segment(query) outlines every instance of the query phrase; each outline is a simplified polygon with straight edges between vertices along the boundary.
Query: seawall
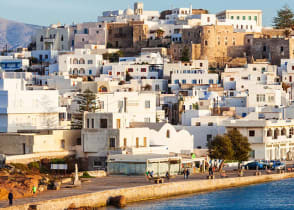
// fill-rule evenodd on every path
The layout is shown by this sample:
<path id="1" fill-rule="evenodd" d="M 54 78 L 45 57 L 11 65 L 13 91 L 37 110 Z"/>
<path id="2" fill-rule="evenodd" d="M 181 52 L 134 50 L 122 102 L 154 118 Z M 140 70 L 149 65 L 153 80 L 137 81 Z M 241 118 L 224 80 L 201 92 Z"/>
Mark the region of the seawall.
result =
<path id="1" fill-rule="evenodd" d="M 162 184 L 158 184 L 118 189 L 95 192 L 96 193 L 83 194 L 75 196 L 69 197 L 65 197 L 57 199 L 25 204 L 11 207 L 2 208 L 8 210 L 27 210 L 30 205 L 37 205 L 37 209 L 46 210 L 52 210 L 53 208 L 56 210 L 63 210 L 67 208 L 73 203 L 76 207 L 87 206 L 96 207 L 105 206 L 107 203 L 107 201 L 110 197 L 115 196 L 123 195 L 128 203 L 146 200 L 163 198 L 167 198 L 173 196 L 203 192 L 220 189 L 243 186 L 247 185 L 280 180 L 290 178 L 294 178 L 294 173 L 283 173 L 281 174 L 274 174 L 258 176 L 253 176 L 232 178 L 228 178 L 209 180 L 200 180 L 177 182 L 173 182 Z"/>

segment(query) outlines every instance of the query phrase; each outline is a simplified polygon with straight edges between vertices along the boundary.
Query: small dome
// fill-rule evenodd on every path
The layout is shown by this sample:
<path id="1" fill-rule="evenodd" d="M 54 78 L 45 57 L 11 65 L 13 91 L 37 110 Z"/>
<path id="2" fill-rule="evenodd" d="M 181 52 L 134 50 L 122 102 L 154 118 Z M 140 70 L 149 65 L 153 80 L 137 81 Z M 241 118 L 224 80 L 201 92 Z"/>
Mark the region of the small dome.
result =
<path id="1" fill-rule="evenodd" d="M 124 15 L 133 15 L 134 13 L 132 9 L 129 8 L 124 10 Z"/>

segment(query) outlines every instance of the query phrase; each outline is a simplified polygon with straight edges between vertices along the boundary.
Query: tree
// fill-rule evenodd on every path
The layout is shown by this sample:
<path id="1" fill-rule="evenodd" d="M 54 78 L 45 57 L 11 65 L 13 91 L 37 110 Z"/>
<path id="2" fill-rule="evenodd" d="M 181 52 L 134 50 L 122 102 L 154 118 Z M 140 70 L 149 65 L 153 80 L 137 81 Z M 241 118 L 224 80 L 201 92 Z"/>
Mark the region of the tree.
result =
<path id="1" fill-rule="evenodd" d="M 189 62 L 190 60 L 189 52 L 189 48 L 186 46 L 185 46 L 182 52 L 181 61 L 185 62 Z"/>
<path id="2" fill-rule="evenodd" d="M 72 116 L 71 127 L 73 129 L 82 129 L 83 125 L 83 119 L 84 113 L 85 111 L 90 112 L 94 112 L 98 109 L 96 101 L 96 94 L 94 94 L 91 90 L 87 89 L 83 92 L 84 93 L 78 95 L 77 98 L 77 102 L 79 106 L 79 110 L 78 112 L 73 114 Z"/>
<path id="3" fill-rule="evenodd" d="M 208 142 L 208 149 L 210 158 L 214 159 L 225 160 L 231 160 L 233 156 L 234 153 L 232 148 L 232 144 L 230 138 L 226 135 L 217 135 L 217 136 L 213 138 L 213 140 Z"/>
<path id="4" fill-rule="evenodd" d="M 239 162 L 248 160 L 249 156 L 249 152 L 251 151 L 250 144 L 247 137 L 242 136 L 240 132 L 235 129 L 233 130 L 228 131 L 228 133 L 224 135 L 220 135 L 216 136 L 213 140 L 207 143 L 210 158 L 222 160 L 222 162 L 220 165 L 219 170 L 221 171 L 222 168 L 225 160 L 235 160 L 239 161 Z"/>
<path id="5" fill-rule="evenodd" d="M 239 161 L 239 163 L 243 161 L 247 161 L 249 157 L 249 153 L 251 150 L 250 144 L 247 137 L 243 136 L 242 135 L 237 129 L 232 129 L 234 130 L 231 130 L 226 134 L 229 138 L 232 144 L 232 148 L 234 153 L 233 155 L 233 159 Z"/>
<path id="6" fill-rule="evenodd" d="M 277 29 L 279 29 L 292 28 L 292 27 L 294 24 L 294 15 L 291 9 L 286 5 L 282 8 L 283 9 L 278 10 L 277 15 L 273 20 L 273 26 Z"/>

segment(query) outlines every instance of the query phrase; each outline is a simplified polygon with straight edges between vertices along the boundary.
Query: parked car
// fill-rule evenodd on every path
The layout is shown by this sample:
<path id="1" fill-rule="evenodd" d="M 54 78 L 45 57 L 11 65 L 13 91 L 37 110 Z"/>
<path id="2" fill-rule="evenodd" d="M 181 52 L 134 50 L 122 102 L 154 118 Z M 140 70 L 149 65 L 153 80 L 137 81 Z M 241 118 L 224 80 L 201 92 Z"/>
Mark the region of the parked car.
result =
<path id="1" fill-rule="evenodd" d="M 264 169 L 265 168 L 265 164 L 261 163 L 263 162 L 253 161 L 255 162 L 251 162 L 245 165 L 245 167 L 251 170 L 254 170 L 258 168 L 259 169 Z"/>
<path id="2" fill-rule="evenodd" d="M 272 168 L 275 169 L 285 169 L 286 167 L 285 163 L 283 163 L 279 161 L 274 161 L 276 162 L 273 162 Z"/>

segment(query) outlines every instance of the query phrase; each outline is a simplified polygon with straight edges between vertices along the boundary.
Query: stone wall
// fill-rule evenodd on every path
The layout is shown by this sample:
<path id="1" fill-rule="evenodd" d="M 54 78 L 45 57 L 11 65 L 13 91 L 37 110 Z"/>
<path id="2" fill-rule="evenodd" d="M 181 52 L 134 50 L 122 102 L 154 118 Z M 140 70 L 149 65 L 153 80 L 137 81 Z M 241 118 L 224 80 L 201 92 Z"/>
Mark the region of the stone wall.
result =
<path id="1" fill-rule="evenodd" d="M 42 159 L 48 159 L 61 158 L 73 155 L 75 154 L 74 152 L 66 151 L 62 152 L 53 152 L 34 154 L 19 155 L 11 156 L 7 156 L 6 159 L 6 164 L 13 163 L 27 164 L 31 162 L 39 161 Z"/>
<path id="2" fill-rule="evenodd" d="M 11 210 L 27 210 L 30 205 L 37 205 L 37 209 L 47 210 L 51 210 L 53 205 L 55 210 L 62 210 L 67 208 L 73 203 L 75 207 L 88 206 L 94 207 L 105 206 L 107 202 L 110 197 L 122 195 L 125 196 L 128 203 L 132 202 L 136 202 L 146 200 L 164 198 L 179 195 L 195 193 L 240 186 L 279 180 L 294 177 L 294 173 L 286 173 L 284 174 L 276 174 L 259 176 L 255 176 L 234 178 L 230 178 L 210 180 L 201 180 L 193 181 L 177 182 L 155 185 L 142 186 L 136 187 L 119 189 L 109 190 L 75 196 L 62 198 L 51 200 L 34 203 L 32 203 L 5 208 L 2 209 Z"/>

